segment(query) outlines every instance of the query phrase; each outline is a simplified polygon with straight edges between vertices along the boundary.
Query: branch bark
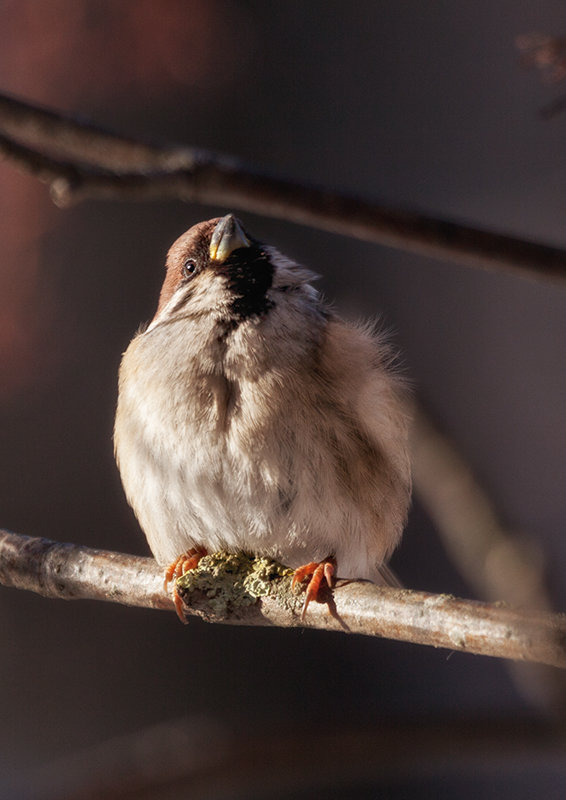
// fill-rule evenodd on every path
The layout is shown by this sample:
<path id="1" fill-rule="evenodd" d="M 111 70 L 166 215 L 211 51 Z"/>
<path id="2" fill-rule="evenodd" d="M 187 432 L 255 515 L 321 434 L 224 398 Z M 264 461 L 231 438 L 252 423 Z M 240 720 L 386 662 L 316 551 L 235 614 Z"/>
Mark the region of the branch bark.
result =
<path id="1" fill-rule="evenodd" d="M 450 596 L 380 587 L 367 582 L 339 580 L 327 603 L 311 603 L 304 624 L 300 617 L 301 597 L 291 591 L 289 574 L 268 578 L 268 593 L 249 591 L 243 601 L 241 583 L 237 587 L 237 600 L 226 592 L 227 583 L 238 584 L 242 573 L 234 575 L 230 564 L 224 575 L 219 575 L 219 592 L 204 591 L 201 584 L 182 589 L 186 612 L 212 622 L 242 625 L 274 625 L 282 627 L 306 627 L 363 634 L 503 658 L 538 662 L 566 668 L 566 616 L 557 614 L 525 613 L 503 606 L 456 599 Z M 172 610 L 173 603 L 163 588 L 163 572 L 151 558 L 134 557 L 0 531 L 0 583 L 60 599 L 98 599 L 135 606 Z"/>
<path id="2" fill-rule="evenodd" d="M 0 151 L 20 167 L 50 184 L 55 203 L 65 205 L 87 198 L 154 200 L 171 198 L 250 211 L 424 255 L 488 269 L 501 270 L 530 277 L 564 281 L 566 277 L 566 250 L 459 224 L 453 221 L 389 207 L 373 201 L 272 176 L 232 158 L 186 147 L 161 147 L 140 142 L 0 94 Z"/>

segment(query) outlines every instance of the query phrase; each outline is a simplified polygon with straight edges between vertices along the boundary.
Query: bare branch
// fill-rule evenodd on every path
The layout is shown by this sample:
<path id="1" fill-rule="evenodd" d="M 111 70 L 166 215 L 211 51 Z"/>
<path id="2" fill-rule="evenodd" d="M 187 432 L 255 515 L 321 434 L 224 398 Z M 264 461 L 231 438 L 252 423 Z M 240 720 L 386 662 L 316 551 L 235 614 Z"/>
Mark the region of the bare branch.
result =
<path id="1" fill-rule="evenodd" d="M 47 597 L 70 600 L 77 599 L 88 599 L 103 600 L 136 606 L 172 610 L 175 606 L 163 589 L 163 573 L 152 558 L 135 557 L 107 551 L 91 549 L 71 544 L 59 543 L 43 538 L 27 537 L 0 530 L 0 584 L 11 587 L 32 591 Z"/>
<path id="2" fill-rule="evenodd" d="M 450 439 L 438 430 L 421 407 L 414 406 L 412 414 L 412 460 L 415 491 L 432 520 L 453 562 L 481 598 L 504 601 L 518 607 L 547 612 L 552 611 L 552 602 L 545 585 L 543 556 L 532 539 L 507 528 L 501 521 L 491 500 L 476 479 L 471 469 Z M 519 690 L 538 705 L 554 713 L 566 707 L 566 674 L 539 664 L 513 662 L 510 666 Z"/>
<path id="3" fill-rule="evenodd" d="M 530 541 L 505 527 L 500 520 L 491 500 L 478 483 L 469 466 L 449 438 L 438 430 L 422 408 L 414 406 L 412 412 L 411 450 L 415 490 L 442 538 L 453 561 L 479 595 L 488 600 L 503 600 L 513 605 L 546 612 L 552 610 L 552 604 L 544 585 L 542 556 Z"/>
<path id="4" fill-rule="evenodd" d="M 218 570 L 219 556 L 191 574 L 181 588 L 186 612 L 217 623 L 290 627 L 300 626 L 370 635 L 503 658 L 534 661 L 566 668 L 566 619 L 563 615 L 522 613 L 504 606 L 460 600 L 450 596 L 379 587 L 368 582 L 339 580 L 326 604 L 311 603 L 305 623 L 300 618 L 301 598 L 291 590 L 289 571 L 275 565 L 243 556 L 224 557 L 225 570 Z M 162 609 L 173 609 L 173 604 L 162 588 L 163 573 L 153 560 L 22 536 L 3 531 L 0 535 L 0 584 L 37 592 L 45 596 L 66 599 L 95 599 Z M 211 580 L 215 588 L 210 592 Z"/>
<path id="5" fill-rule="evenodd" d="M 138 168 L 143 170 L 177 168 L 181 166 L 190 166 L 195 151 L 185 151 L 181 148 L 156 146 L 146 142 L 136 141 L 87 122 L 5 95 L 0 95 L 0 128 L 6 136 L 26 143 L 35 150 L 59 152 L 80 163 L 92 163 L 103 169 L 129 169 Z"/>
<path id="6" fill-rule="evenodd" d="M 308 186 L 266 174 L 234 159 L 208 152 L 188 148 L 158 147 L 116 135 L 6 96 L 0 96 L 0 132 L 3 136 L 3 153 L 17 161 L 19 167 L 37 174 L 37 159 L 42 154 L 52 156 L 49 165 L 45 164 L 40 176 L 51 184 L 55 201 L 62 205 L 87 198 L 104 198 L 138 200 L 174 198 L 200 203 L 215 204 L 283 219 L 409 251 L 473 266 L 507 271 L 525 276 L 557 280 L 566 279 L 566 251 L 556 248 L 412 212 L 395 209 L 354 196 Z M 15 142 L 22 142 L 28 149 L 15 153 Z"/>
<path id="7" fill-rule="evenodd" d="M 515 43 L 521 54 L 521 62 L 524 67 L 538 69 L 544 83 L 552 85 L 563 81 L 566 77 L 566 38 L 553 36 L 536 32 L 516 36 Z M 566 107 L 566 96 L 563 94 L 540 108 L 540 116 L 544 119 L 549 119 L 564 111 Z"/>

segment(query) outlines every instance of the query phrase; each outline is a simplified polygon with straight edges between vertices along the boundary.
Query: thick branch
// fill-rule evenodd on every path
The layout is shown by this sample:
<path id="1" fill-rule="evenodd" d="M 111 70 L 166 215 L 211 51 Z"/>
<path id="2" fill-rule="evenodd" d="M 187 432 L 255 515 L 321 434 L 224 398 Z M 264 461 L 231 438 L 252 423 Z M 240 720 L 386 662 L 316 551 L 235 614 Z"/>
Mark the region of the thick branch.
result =
<path id="1" fill-rule="evenodd" d="M 301 598 L 290 592 L 290 578 L 286 575 L 270 579 L 269 594 L 248 592 L 243 602 L 241 584 L 237 590 L 239 601 L 226 601 L 226 581 L 238 584 L 239 576 L 228 570 L 229 575 L 219 576 L 219 594 L 213 597 L 198 588 L 184 590 L 187 612 L 215 622 L 246 625 L 300 626 L 365 634 L 479 654 L 512 659 L 535 661 L 566 668 L 566 616 L 551 614 L 527 614 L 502 606 L 455 599 L 449 596 L 380 587 L 362 581 L 339 581 L 327 604 L 311 603 L 304 624 L 300 617 Z M 96 599 L 162 609 L 173 609 L 172 602 L 162 588 L 163 573 L 153 560 L 22 536 L 0 531 L 0 584 L 37 592 L 45 596 L 66 599 Z M 219 612 L 218 598 L 221 594 L 223 602 Z"/>
<path id="2" fill-rule="evenodd" d="M 0 148 L 6 157 L 15 159 L 20 168 L 30 171 L 51 184 L 55 201 L 62 205 L 85 198 L 104 198 L 137 200 L 173 198 L 207 204 L 215 204 L 279 218 L 417 253 L 490 269 L 504 270 L 533 277 L 564 280 L 566 276 L 566 251 L 551 247 L 412 212 L 392 208 L 354 196 L 313 187 L 268 175 L 230 158 L 188 148 L 158 147 L 138 142 L 5 96 L 0 96 Z M 38 164 L 43 159 L 42 169 L 38 171 Z"/>

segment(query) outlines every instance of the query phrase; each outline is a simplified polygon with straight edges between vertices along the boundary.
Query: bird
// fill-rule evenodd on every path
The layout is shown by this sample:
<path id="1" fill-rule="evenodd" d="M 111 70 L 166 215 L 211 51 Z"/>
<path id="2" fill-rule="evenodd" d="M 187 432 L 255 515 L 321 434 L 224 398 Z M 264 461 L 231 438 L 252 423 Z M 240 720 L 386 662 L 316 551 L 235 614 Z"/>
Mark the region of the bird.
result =
<path id="1" fill-rule="evenodd" d="M 411 476 L 408 442 L 409 419 L 403 401 L 406 388 L 387 338 L 375 325 L 347 322 L 340 317 L 313 284 L 319 276 L 251 235 L 233 213 L 193 225 L 171 245 L 155 317 L 133 337 L 120 364 L 114 438 L 115 456 L 125 492 L 157 562 L 164 567 L 166 584 L 196 566 L 205 554 L 224 551 L 271 558 L 294 570 L 293 585 L 306 586 L 302 615 L 338 577 L 392 583 L 387 562 L 401 538 L 410 504 Z M 183 620 L 182 603 L 174 591 L 176 611 Z"/>

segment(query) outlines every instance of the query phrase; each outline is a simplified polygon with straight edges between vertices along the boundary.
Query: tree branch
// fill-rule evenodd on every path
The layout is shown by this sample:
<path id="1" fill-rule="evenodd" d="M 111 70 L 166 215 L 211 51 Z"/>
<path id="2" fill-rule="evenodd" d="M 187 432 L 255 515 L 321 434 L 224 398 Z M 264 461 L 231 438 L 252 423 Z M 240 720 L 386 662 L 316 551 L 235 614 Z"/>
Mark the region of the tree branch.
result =
<path id="1" fill-rule="evenodd" d="M 307 627 L 364 634 L 503 658 L 533 661 L 566 668 L 566 619 L 564 615 L 523 613 L 504 606 L 461 600 L 445 595 L 379 587 L 368 582 L 339 580 L 327 603 L 311 603 L 304 624 L 300 616 L 301 597 L 290 589 L 290 572 L 270 562 L 240 556 L 226 557 L 212 556 L 212 562 L 199 568 L 180 589 L 187 613 L 215 622 L 243 625 L 276 625 L 282 627 Z M 0 583 L 60 599 L 96 599 L 138 606 L 171 610 L 174 606 L 163 588 L 163 572 L 153 560 L 13 534 L 0 531 Z M 227 564 L 223 571 L 217 568 L 222 559 Z M 211 585 L 217 585 L 216 593 L 210 590 Z"/>
<path id="2" fill-rule="evenodd" d="M 414 404 L 411 411 L 412 422 L 411 437 L 412 468 L 415 491 L 434 524 L 449 554 L 461 573 L 482 598 L 493 601 L 502 600 L 518 607 L 525 607 L 543 612 L 551 611 L 552 603 L 544 583 L 542 555 L 531 540 L 509 529 L 501 522 L 492 501 L 477 481 L 470 467 L 449 438 L 439 431 L 423 409 Z"/>
<path id="3" fill-rule="evenodd" d="M 400 249 L 473 266 L 506 271 L 530 277 L 564 281 L 566 277 L 566 250 L 504 235 L 413 212 L 396 209 L 351 195 L 305 185 L 266 174 L 234 159 L 202 150 L 151 145 L 104 131 L 99 128 L 0 94 L 0 150 L 22 169 L 31 172 L 50 184 L 55 201 L 62 206 L 86 198 L 104 198 L 138 200 L 175 198 L 198 203 L 215 204 L 283 219 Z"/>
<path id="4" fill-rule="evenodd" d="M 385 244 L 483 266 L 508 269 L 533 276 L 560 278 L 566 276 L 566 251 L 559 250 L 443 221 L 390 209 L 357 198 L 312 188 L 264 175 L 232 159 L 188 148 L 162 147 L 129 139 L 12 98 L 0 96 L 0 151 L 25 170 L 50 184 L 55 200 L 62 204 L 86 197 L 153 199 L 171 197 L 246 209 Z M 433 438 L 434 430 L 417 414 L 416 436 L 417 452 L 416 485 L 440 528 L 462 554 L 471 541 L 458 499 L 446 517 L 443 473 L 428 469 L 442 453 L 445 441 Z M 171 609 L 169 598 L 160 590 L 161 577 L 152 560 L 137 560 L 116 554 L 100 554 L 105 560 L 104 574 L 106 585 L 94 580 L 87 596 L 128 602 L 132 590 L 135 604 Z M 27 540 L 27 553 L 42 567 L 36 575 L 33 565 L 22 565 L 7 579 L 9 584 L 44 592 L 57 590 L 56 571 L 43 565 L 63 560 L 68 579 L 53 596 L 85 596 L 85 583 L 81 578 L 75 586 L 73 573 L 81 574 L 83 557 L 98 552 L 39 540 Z M 510 535 L 504 542 L 523 569 L 530 566 Z M 307 623 L 315 625 L 317 615 L 323 614 L 323 627 L 328 627 L 326 608 L 317 606 L 309 611 Z M 472 488 L 467 495 L 481 518 L 485 499 Z M 405 632 L 399 638 L 458 649 L 453 642 L 426 641 Z M 383 605 L 382 590 L 371 587 L 372 596 L 366 602 Z M 527 603 L 543 612 L 549 604 L 540 585 L 542 603 Z M 468 560 L 471 574 L 483 562 L 481 554 Z M 514 658 L 530 657 L 491 651 L 492 655 Z M 350 601 L 340 585 L 334 597 Z M 297 624 L 296 618 L 284 616 L 282 624 Z M 491 587 L 491 596 L 506 597 L 505 593 Z M 352 610 L 346 601 L 342 622 Z M 396 636 L 387 631 L 376 630 L 377 635 Z M 417 597 L 418 593 L 403 593 L 403 598 Z M 18 569 L 22 583 L 13 583 Z M 197 612 L 193 607 L 192 612 L 207 615 L 206 607 Z M 490 522 L 490 506 L 483 518 Z M 262 609 L 270 604 L 265 598 L 261 601 Z M 502 529 L 495 527 L 496 540 Z M 466 649 L 473 649 L 465 639 Z"/>
<path id="5" fill-rule="evenodd" d="M 159 569 L 153 559 L 88 548 L 72 544 L 60 543 L 44 538 L 28 537 L 0 530 L 0 584 L 10 587 L 32 591 L 46 597 L 69 600 L 80 599 L 104 600 L 128 605 L 166 610 L 174 609 L 173 603 L 163 588 L 163 571 Z"/>
<path id="6" fill-rule="evenodd" d="M 503 601 L 513 606 L 545 613 L 552 611 L 552 600 L 545 584 L 543 555 L 532 538 L 509 529 L 501 521 L 492 501 L 477 481 L 471 469 L 450 439 L 438 430 L 422 408 L 415 405 L 412 410 L 411 450 L 415 492 L 429 515 L 454 564 L 481 598 L 494 601 Z M 530 701 L 554 714 L 566 710 L 566 673 L 539 664 L 514 662 L 509 665 L 518 688 Z"/>

